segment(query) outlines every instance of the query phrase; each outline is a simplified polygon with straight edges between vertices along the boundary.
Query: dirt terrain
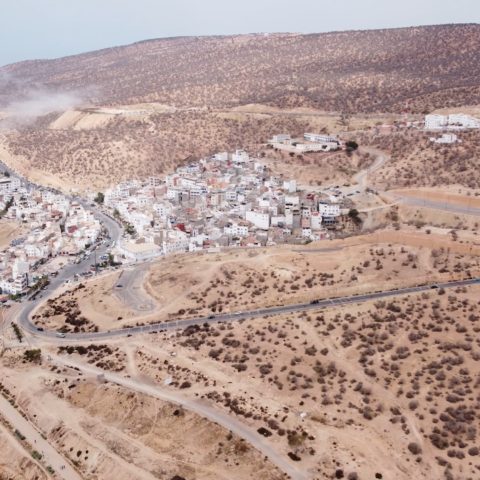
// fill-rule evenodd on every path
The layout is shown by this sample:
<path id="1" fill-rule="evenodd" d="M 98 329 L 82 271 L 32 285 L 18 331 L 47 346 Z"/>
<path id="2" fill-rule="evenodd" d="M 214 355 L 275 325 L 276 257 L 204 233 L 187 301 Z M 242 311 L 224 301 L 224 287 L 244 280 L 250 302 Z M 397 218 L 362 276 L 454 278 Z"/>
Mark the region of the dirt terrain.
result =
<path id="1" fill-rule="evenodd" d="M 23 449 L 18 440 L 11 430 L 0 424 L 0 450 L 1 454 L 0 463 L 0 480 L 9 480 L 13 479 L 17 480 L 47 480 L 48 476 L 43 470 L 30 456 L 29 452 Z"/>
<path id="2" fill-rule="evenodd" d="M 477 256 L 480 252 L 480 240 L 470 231 L 452 234 L 450 229 L 424 227 L 420 231 L 413 225 L 400 231 L 390 229 L 348 239 L 314 243 L 307 246 L 284 246 L 265 249 L 236 249 L 217 254 L 193 254 L 168 257 L 153 264 L 145 280 L 145 291 L 157 303 L 153 313 L 144 314 L 130 310 L 123 305 L 121 290 L 116 288 L 118 273 L 81 283 L 50 299 L 37 310 L 32 317 L 36 325 L 43 328 L 61 329 L 66 332 L 97 331 L 183 317 L 194 317 L 292 303 L 308 302 L 317 299 L 375 291 L 379 289 L 390 289 L 435 281 L 446 281 L 480 274 L 480 267 Z"/>
<path id="3" fill-rule="evenodd" d="M 478 478 L 480 468 L 478 453 L 478 381 L 476 374 L 480 353 L 477 337 L 480 288 L 445 292 L 441 291 L 407 296 L 389 301 L 332 309 L 295 316 L 274 317 L 220 326 L 190 328 L 177 335 L 152 335 L 137 345 L 136 356 L 140 371 L 160 384 L 171 378 L 171 385 L 195 397 L 206 398 L 244 418 L 246 422 L 268 431 L 279 447 L 298 456 L 302 466 L 316 472 L 315 478 L 335 478 L 336 470 L 359 475 L 351 478 L 419 479 L 441 478 L 463 480 Z"/>
<path id="4" fill-rule="evenodd" d="M 209 404 L 237 418 L 266 438 L 276 451 L 289 458 L 312 479 L 337 478 L 426 479 L 475 480 L 480 470 L 478 443 L 478 364 L 480 357 L 478 334 L 480 286 L 445 290 L 439 289 L 375 302 L 248 320 L 232 324 L 191 327 L 177 333 L 155 334 L 113 341 L 108 348 L 122 353 L 110 365 L 109 370 Z M 132 473 L 138 467 L 135 456 L 121 441 L 126 433 L 135 436 L 130 448 L 149 443 L 152 417 L 159 423 L 159 431 L 182 432 L 185 427 L 169 428 L 173 407 L 151 407 L 152 400 L 126 393 L 117 387 L 92 385 L 74 370 L 67 372 L 54 368 L 52 373 L 32 372 L 43 385 L 44 397 L 65 423 L 56 435 L 66 450 L 81 451 L 78 462 L 86 469 L 99 454 L 86 443 L 99 437 L 109 450 L 122 451 Z M 75 362 L 90 362 L 91 350 L 101 358 L 104 348 L 78 345 L 49 350 Z M 31 387 L 20 396 L 22 406 L 34 407 L 27 400 Z M 78 423 L 89 431 L 82 434 L 82 443 L 77 436 Z M 120 409 L 111 409 L 112 402 L 127 407 L 128 415 Z M 146 411 L 148 427 L 137 416 Z M 202 437 L 202 451 L 208 450 L 209 443 Z M 95 415 L 94 423 L 85 419 L 84 415 Z M 250 478 L 242 471 L 237 478 Z M 117 434 L 110 442 L 112 427 Z M 68 414 L 72 404 L 76 415 Z"/>
<path id="5" fill-rule="evenodd" d="M 438 136 L 431 132 L 404 129 L 388 135 L 379 136 L 368 133 L 359 134 L 356 139 L 363 145 L 371 145 L 391 154 L 391 160 L 372 175 L 372 180 L 378 189 L 437 187 L 448 188 L 452 186 L 463 189 L 467 189 L 480 194 L 480 178 L 478 171 L 480 148 L 480 130 L 456 133 L 461 142 L 450 145 L 443 145 L 432 143 L 428 138 Z"/>
<path id="6" fill-rule="evenodd" d="M 28 367 L 22 363 L 21 351 L 8 353 L 0 360 L 3 374 L 2 383 L 11 393 L 11 397 L 31 422 L 37 425 L 51 444 L 55 446 L 85 479 L 177 479 L 254 479 L 260 477 L 270 480 L 278 480 L 285 478 L 257 452 L 243 441 L 222 428 L 179 407 L 83 376 L 74 369 L 62 368 L 45 364 Z M 43 479 L 47 477 L 37 472 L 37 477 L 31 461 L 20 457 L 16 465 L 16 455 L 11 455 L 11 470 L 2 470 L 0 474 L 12 472 L 13 478 Z M 24 467 L 24 476 L 16 476 L 20 465 Z M 5 444 L 0 434 L 0 441 Z"/>
<path id="7" fill-rule="evenodd" d="M 17 238 L 27 231 L 27 228 L 26 228 L 17 222 L 8 220 L 0 219 L 0 250 L 2 250 L 10 245 L 10 243 L 13 239 Z"/>

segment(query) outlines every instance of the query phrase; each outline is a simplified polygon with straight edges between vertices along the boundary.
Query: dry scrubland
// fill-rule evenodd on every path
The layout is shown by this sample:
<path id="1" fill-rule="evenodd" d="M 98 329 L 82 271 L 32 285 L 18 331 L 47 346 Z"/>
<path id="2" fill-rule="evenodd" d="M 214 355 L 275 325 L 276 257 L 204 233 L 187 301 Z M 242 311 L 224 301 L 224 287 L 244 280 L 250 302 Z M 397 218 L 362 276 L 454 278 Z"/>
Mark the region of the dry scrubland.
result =
<path id="1" fill-rule="evenodd" d="M 243 441 L 222 428 L 179 407 L 114 386 L 103 384 L 87 379 L 74 369 L 57 367 L 46 364 L 34 366 L 23 364 L 21 353 L 8 352 L 1 358 L 2 378 L 2 387 L 33 423 L 37 425 L 53 445 L 74 465 L 85 479 L 128 480 L 163 478 L 167 480 L 196 479 L 257 479 L 278 480 L 285 478 L 256 451 Z M 13 447 L 7 446 L 2 452 L 2 459 L 10 458 L 8 469 L 1 464 L 0 479 L 19 479 L 48 478 L 36 470 L 29 459 L 21 459 Z M 0 432 L 0 445 L 6 445 Z"/>
<path id="2" fill-rule="evenodd" d="M 10 429 L 0 425 L 0 450 L 1 454 L 0 465 L 0 480 L 46 480 L 49 478 L 40 466 L 38 466 L 27 451 L 23 451 Z"/>
<path id="3" fill-rule="evenodd" d="M 0 105 L 22 96 L 30 85 L 41 85 L 54 91 L 71 90 L 98 104 L 116 104 L 160 102 L 167 105 L 226 107 L 257 103 L 281 107 L 311 107 L 328 111 L 367 112 L 402 111 L 408 101 L 410 110 L 420 112 L 437 108 L 480 103 L 480 66 L 479 56 L 480 26 L 473 25 L 450 25 L 384 30 L 338 32 L 319 34 L 285 34 L 171 38 L 152 40 L 54 60 L 22 62 L 0 68 L 0 74 L 8 79 L 2 83 Z"/>
<path id="4" fill-rule="evenodd" d="M 431 132 L 422 132 L 415 130 L 405 130 L 398 133 L 382 136 L 373 136 L 369 134 L 358 135 L 358 140 L 361 144 L 374 146 L 390 154 L 392 159 L 373 174 L 371 179 L 379 188 L 388 189 L 407 187 L 435 187 L 455 185 L 480 192 L 480 177 L 479 173 L 480 159 L 480 131 L 464 132 L 457 134 L 463 142 L 451 145 L 437 145 L 429 141 L 429 137 L 438 135 Z"/>
<path id="5" fill-rule="evenodd" d="M 287 153 L 264 148 L 263 144 L 276 133 L 285 132 L 301 136 L 306 131 L 335 131 L 353 128 L 368 128 L 381 121 L 380 117 L 355 116 L 351 117 L 331 116 L 317 112 L 310 115 L 295 111 L 283 111 L 278 109 L 262 114 L 232 111 L 230 113 L 200 110 L 188 111 L 182 110 L 174 111 L 152 104 L 146 105 L 138 116 L 106 114 L 104 109 L 98 110 L 69 111 L 59 115 L 50 115 L 32 126 L 0 135 L 0 159 L 31 179 L 63 189 L 99 189 L 129 178 L 143 178 L 168 172 L 189 159 L 195 159 L 220 151 L 246 147 L 252 154 L 265 155 L 265 162 L 272 167 L 274 172 L 290 177 L 295 166 L 295 176 L 302 184 L 311 185 L 327 182 L 347 182 L 358 169 L 368 164 L 373 159 L 360 155 L 347 156 L 343 151 L 336 154 L 308 154 L 291 156 Z"/>
<path id="6" fill-rule="evenodd" d="M 349 155 L 344 151 L 328 153 L 308 153 L 291 155 L 289 152 L 268 148 L 260 150 L 260 156 L 263 157 L 262 161 L 270 168 L 272 172 L 282 175 L 286 178 L 294 178 L 298 185 L 306 188 L 324 185 L 341 184 L 350 184 L 353 176 L 373 163 L 374 157 L 367 152 L 361 153 L 360 152 Z"/>
<path id="7" fill-rule="evenodd" d="M 117 274 L 111 275 L 80 284 L 48 300 L 32 317 L 36 326 L 68 332 L 96 331 L 185 317 L 194 317 L 292 303 L 308 302 L 314 299 L 361 293 L 436 281 L 443 281 L 480 275 L 480 268 L 477 256 L 480 252 L 480 244 L 473 232 L 447 234 L 444 228 L 427 234 L 413 226 L 402 231 L 386 230 L 369 235 L 303 246 L 287 246 L 265 249 L 233 250 L 217 254 L 200 254 L 169 257 L 153 264 L 145 280 L 145 290 L 158 304 L 153 314 L 141 315 L 124 307 L 115 285 Z"/>
<path id="8" fill-rule="evenodd" d="M 479 287 L 465 290 L 431 292 L 357 306 L 292 316 L 275 317 L 229 325 L 189 328 L 176 336 L 154 335 L 148 344 L 136 350 L 140 371 L 160 383 L 171 376 L 173 386 L 196 398 L 205 398 L 242 417 L 303 467 L 315 472 L 314 478 L 343 478 L 335 473 L 342 469 L 346 478 L 438 478 L 465 480 L 478 478 L 480 467 L 478 444 L 480 400 L 477 373 L 480 359 L 479 330 Z M 177 357 L 168 356 L 173 350 Z"/>
<path id="9" fill-rule="evenodd" d="M 480 403 L 478 369 L 480 359 L 479 286 L 445 291 L 437 290 L 354 306 L 338 307 L 300 314 L 261 318 L 224 325 L 190 327 L 177 333 L 155 334 L 128 341 L 128 360 L 119 360 L 114 369 L 154 382 L 162 388 L 176 390 L 187 397 L 208 402 L 241 419 L 274 445 L 314 479 L 334 478 L 365 479 L 369 478 L 475 480 L 480 472 L 478 437 Z M 78 348 L 60 348 L 58 352 L 78 360 L 89 354 Z M 103 402 L 95 402 L 95 415 L 105 415 Z M 73 399 L 86 386 L 72 388 Z M 92 406 L 92 395 L 88 392 L 86 402 Z M 109 412 L 107 418 L 118 414 Z"/>
<path id="10" fill-rule="evenodd" d="M 31 178 L 66 189 L 104 188 L 120 181 L 131 178 L 142 178 L 169 172 L 188 159 L 196 159 L 219 151 L 253 147 L 263 142 L 279 131 L 286 131 L 302 135 L 309 125 L 305 122 L 288 117 L 271 117 L 259 118 L 244 116 L 240 119 L 223 118 L 214 113 L 185 111 L 174 113 L 155 113 L 142 118 L 113 116 L 105 123 L 93 122 L 94 127 L 81 129 L 67 128 L 30 127 L 17 132 L 11 132 L 0 137 L 0 159 Z M 56 122 L 52 116 L 48 124 Z"/>

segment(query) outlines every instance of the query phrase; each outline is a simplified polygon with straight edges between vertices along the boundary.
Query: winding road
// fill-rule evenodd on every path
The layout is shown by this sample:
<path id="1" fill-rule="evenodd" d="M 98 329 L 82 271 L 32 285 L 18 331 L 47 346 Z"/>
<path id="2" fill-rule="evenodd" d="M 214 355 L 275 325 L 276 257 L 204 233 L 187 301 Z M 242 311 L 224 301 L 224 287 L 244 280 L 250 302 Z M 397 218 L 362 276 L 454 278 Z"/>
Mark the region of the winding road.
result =
<path id="1" fill-rule="evenodd" d="M 234 313 L 229 313 L 196 318 L 182 319 L 102 332 L 82 333 L 69 333 L 60 338 L 56 331 L 41 331 L 30 321 L 30 315 L 45 299 L 40 297 L 23 302 L 15 313 L 16 321 L 32 341 L 39 340 L 48 344 L 66 344 L 74 342 L 92 342 L 184 328 L 191 326 L 245 320 L 250 318 L 299 312 L 359 303 L 428 291 L 441 288 L 448 289 L 480 284 L 479 278 L 425 285 L 333 298 L 316 300 L 308 303 L 275 306 Z M 56 356 L 50 361 L 77 368 L 86 374 L 94 376 L 103 375 L 106 381 L 170 402 L 175 403 L 220 425 L 244 439 L 263 454 L 283 472 L 295 480 L 307 480 L 308 475 L 296 468 L 285 456 L 281 455 L 256 432 L 238 420 L 202 402 L 189 399 L 169 390 L 154 386 L 133 378 L 128 378 L 68 359 Z M 86 259 L 78 264 L 71 264 L 62 269 L 56 278 L 52 279 L 43 295 L 52 295 L 68 280 L 89 268 L 93 259 Z M 118 242 L 122 234 L 121 226 L 113 219 L 81 199 L 76 198 L 84 207 L 93 211 L 95 215 L 104 225 L 113 241 Z M 368 174 L 381 167 L 388 158 L 380 154 L 373 164 L 367 169 L 357 174 L 356 180 L 362 189 L 366 189 Z M 58 458 L 52 453 L 49 459 L 57 468 L 62 457 L 57 453 Z M 76 473 L 62 470 L 65 474 L 64 478 L 76 479 Z M 134 283 L 134 269 L 126 278 L 128 284 Z M 103 245 L 97 249 L 97 256 L 106 252 L 108 247 Z M 145 268 L 141 266 L 133 268 Z"/>
<path id="2" fill-rule="evenodd" d="M 85 374 L 97 378 L 100 374 L 103 380 L 152 397 L 181 406 L 231 431 L 246 441 L 264 455 L 280 470 L 288 475 L 292 480 L 308 480 L 308 475 L 298 469 L 287 460 L 284 455 L 280 454 L 254 430 L 233 417 L 199 400 L 190 399 L 170 389 L 166 389 L 131 378 L 127 378 L 117 374 L 105 371 L 96 367 L 59 356 L 53 356 L 50 361 L 54 364 L 75 368 Z"/>

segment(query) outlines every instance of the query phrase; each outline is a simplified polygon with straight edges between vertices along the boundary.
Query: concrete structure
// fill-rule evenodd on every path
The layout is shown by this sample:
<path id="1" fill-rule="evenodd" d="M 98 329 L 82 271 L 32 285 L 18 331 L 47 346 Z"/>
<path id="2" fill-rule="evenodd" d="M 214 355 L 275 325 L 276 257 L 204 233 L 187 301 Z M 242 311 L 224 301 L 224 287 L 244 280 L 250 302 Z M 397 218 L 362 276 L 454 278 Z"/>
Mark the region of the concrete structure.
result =
<path id="1" fill-rule="evenodd" d="M 258 228 L 265 230 L 268 230 L 270 223 L 270 216 L 268 213 L 264 213 L 255 211 L 246 211 L 246 220 L 251 223 Z"/>
<path id="2" fill-rule="evenodd" d="M 444 134 L 440 137 L 430 137 L 430 141 L 434 143 L 441 144 L 451 144 L 455 143 L 459 140 L 458 139 L 457 135 L 453 134 Z"/>
<path id="3" fill-rule="evenodd" d="M 476 129 L 480 129 L 480 119 L 460 113 L 456 114 L 445 115 L 431 114 L 425 116 L 425 130 L 455 130 Z"/>
<path id="4" fill-rule="evenodd" d="M 309 133 L 305 133 L 304 135 L 304 139 L 311 142 L 316 143 L 327 143 L 338 142 L 338 138 L 332 135 L 323 134 Z"/>

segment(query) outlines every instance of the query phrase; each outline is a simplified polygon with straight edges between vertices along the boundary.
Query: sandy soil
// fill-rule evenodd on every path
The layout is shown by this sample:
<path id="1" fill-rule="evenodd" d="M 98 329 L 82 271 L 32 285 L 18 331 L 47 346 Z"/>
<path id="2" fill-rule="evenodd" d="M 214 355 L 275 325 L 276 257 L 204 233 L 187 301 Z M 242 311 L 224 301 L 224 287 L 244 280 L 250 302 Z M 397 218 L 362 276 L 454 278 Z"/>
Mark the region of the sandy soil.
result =
<path id="1" fill-rule="evenodd" d="M 395 300 L 323 310 L 301 315 L 279 316 L 208 328 L 188 329 L 175 336 L 171 334 L 157 334 L 134 340 L 136 368 L 144 375 L 162 385 L 166 382 L 194 398 L 206 398 L 227 411 L 232 411 L 250 425 L 268 430 L 279 451 L 294 453 L 301 459 L 299 465 L 312 473 L 312 479 L 334 478 L 340 468 L 346 475 L 355 472 L 359 478 L 411 479 L 451 478 L 457 480 L 476 479 L 480 468 L 477 450 L 479 417 L 476 374 L 480 356 L 477 341 L 480 286 L 446 293 L 434 292 L 400 297 Z"/>
<path id="2" fill-rule="evenodd" d="M 28 229 L 23 225 L 19 224 L 18 222 L 1 219 L 0 222 L 0 250 L 2 250 L 10 245 L 11 241 L 25 233 Z"/>
<path id="3" fill-rule="evenodd" d="M 475 235 L 464 232 L 453 235 L 449 229 L 426 227 L 420 230 L 412 226 L 401 230 L 387 229 L 370 234 L 341 240 L 317 242 L 306 246 L 286 246 L 257 249 L 230 250 L 219 254 L 190 254 L 169 257 L 153 264 L 145 279 L 145 290 L 158 305 L 152 313 L 144 314 L 126 308 L 115 286 L 119 277 L 118 273 L 85 282 L 50 300 L 34 313 L 33 320 L 39 326 L 67 331 L 90 331 L 110 329 L 181 317 L 205 316 L 214 313 L 243 310 L 289 303 L 307 302 L 316 299 L 394 288 L 429 282 L 464 278 L 469 271 L 472 276 L 480 274 L 480 268 L 477 256 L 480 252 L 480 241 Z"/>
<path id="4" fill-rule="evenodd" d="M 30 456 L 29 452 L 22 447 L 18 440 L 9 429 L 0 423 L 0 479 L 30 480 L 33 479 L 43 480 L 49 478 L 40 465 L 36 464 Z"/>
<path id="5" fill-rule="evenodd" d="M 221 428 L 183 409 L 140 394 L 134 393 L 117 386 L 111 386 L 87 379 L 73 369 L 21 365 L 19 354 L 11 352 L 1 360 L 5 384 L 13 393 L 18 404 L 26 414 L 28 419 L 39 427 L 50 441 L 62 452 L 85 478 L 128 480 L 183 477 L 189 479 L 253 479 L 261 477 L 270 480 L 278 480 L 283 477 L 257 453 L 242 441 Z M 4 459 L 4 452 L 0 451 L 0 461 Z"/>

